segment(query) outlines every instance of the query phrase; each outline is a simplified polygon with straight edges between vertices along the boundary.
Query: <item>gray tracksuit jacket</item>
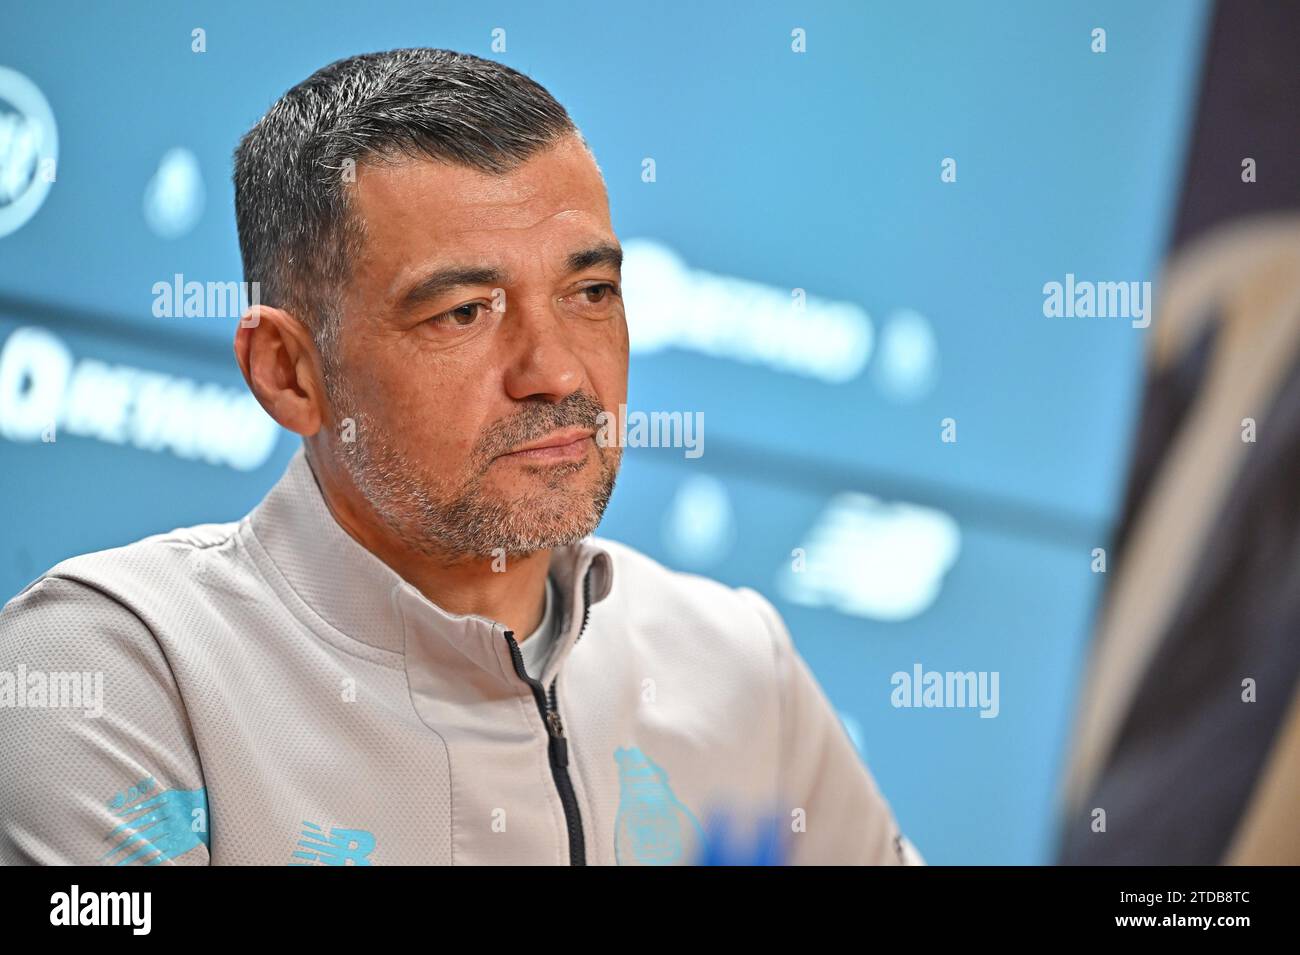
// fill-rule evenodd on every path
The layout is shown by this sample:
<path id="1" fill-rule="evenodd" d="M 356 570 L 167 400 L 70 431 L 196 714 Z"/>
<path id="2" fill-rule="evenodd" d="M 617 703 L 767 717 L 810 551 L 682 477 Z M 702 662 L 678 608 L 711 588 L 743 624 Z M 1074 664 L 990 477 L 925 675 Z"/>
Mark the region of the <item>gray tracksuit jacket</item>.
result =
<path id="1" fill-rule="evenodd" d="M 239 522 L 195 526 L 61 562 L 8 603 L 0 618 L 0 864 L 690 864 L 715 837 L 711 814 L 727 812 L 732 835 L 745 835 L 773 817 L 792 863 L 880 863 L 919 862 L 776 611 L 756 592 L 669 570 L 626 546 L 595 538 L 553 552 L 550 572 L 565 596 L 559 634 L 540 681 L 527 676 L 512 634 L 498 621 L 444 612 L 348 535 L 333 519 L 301 449 L 265 500 Z"/>

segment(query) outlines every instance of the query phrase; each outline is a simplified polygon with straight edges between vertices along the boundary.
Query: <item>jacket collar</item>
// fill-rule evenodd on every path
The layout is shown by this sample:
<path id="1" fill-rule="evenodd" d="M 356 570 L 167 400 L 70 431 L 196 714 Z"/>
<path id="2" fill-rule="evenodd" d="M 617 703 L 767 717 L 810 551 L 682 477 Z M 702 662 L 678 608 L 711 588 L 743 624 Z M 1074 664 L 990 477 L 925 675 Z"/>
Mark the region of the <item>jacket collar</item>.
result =
<path id="1" fill-rule="evenodd" d="M 329 627 L 367 645 L 405 655 L 414 641 L 422 657 L 448 666 L 467 659 L 491 672 L 516 681 L 501 623 L 475 614 L 454 615 L 435 604 L 351 536 L 334 520 L 303 451 L 299 446 L 280 480 L 248 516 L 251 532 L 294 594 Z M 589 575 L 589 605 L 602 601 L 612 589 L 613 563 L 609 553 L 590 537 L 551 552 L 550 572 L 565 599 L 555 647 L 545 675 L 552 674 L 577 639 L 583 616 L 584 586 Z"/>

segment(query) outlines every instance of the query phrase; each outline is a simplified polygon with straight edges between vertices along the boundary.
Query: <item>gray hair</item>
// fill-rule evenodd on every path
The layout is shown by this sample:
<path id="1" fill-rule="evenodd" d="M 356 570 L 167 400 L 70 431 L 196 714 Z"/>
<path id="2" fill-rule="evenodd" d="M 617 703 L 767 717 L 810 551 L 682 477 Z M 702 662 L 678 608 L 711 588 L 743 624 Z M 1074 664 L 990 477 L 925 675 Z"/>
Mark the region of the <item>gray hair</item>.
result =
<path id="1" fill-rule="evenodd" d="M 245 281 L 258 283 L 261 302 L 293 312 L 310 330 L 329 371 L 339 328 L 340 297 L 365 238 L 364 224 L 348 209 L 349 172 L 365 161 L 381 162 L 415 158 L 451 162 L 500 176 L 568 135 L 581 136 L 564 108 L 539 83 L 501 63 L 444 49 L 410 48 L 355 56 L 326 65 L 283 95 L 241 139 L 233 157 L 236 216 Z"/>

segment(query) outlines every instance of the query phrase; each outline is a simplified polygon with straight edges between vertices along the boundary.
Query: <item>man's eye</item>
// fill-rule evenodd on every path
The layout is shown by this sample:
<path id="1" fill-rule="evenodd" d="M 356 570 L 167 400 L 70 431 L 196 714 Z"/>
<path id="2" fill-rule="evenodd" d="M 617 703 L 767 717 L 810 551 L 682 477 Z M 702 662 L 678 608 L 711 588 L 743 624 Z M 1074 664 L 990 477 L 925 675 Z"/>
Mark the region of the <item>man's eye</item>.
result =
<path id="1" fill-rule="evenodd" d="M 596 285 L 588 286 L 581 290 L 579 294 L 587 296 L 587 302 L 590 304 L 599 304 L 608 298 L 612 295 L 618 295 L 617 287 L 611 283 L 601 283 Z M 591 293 L 598 293 L 595 298 L 591 297 Z"/>
<path id="2" fill-rule="evenodd" d="M 434 324 L 461 327 L 466 327 L 473 324 L 479 317 L 477 309 L 486 308 L 482 303 L 475 302 L 462 305 L 428 319 L 429 322 Z"/>

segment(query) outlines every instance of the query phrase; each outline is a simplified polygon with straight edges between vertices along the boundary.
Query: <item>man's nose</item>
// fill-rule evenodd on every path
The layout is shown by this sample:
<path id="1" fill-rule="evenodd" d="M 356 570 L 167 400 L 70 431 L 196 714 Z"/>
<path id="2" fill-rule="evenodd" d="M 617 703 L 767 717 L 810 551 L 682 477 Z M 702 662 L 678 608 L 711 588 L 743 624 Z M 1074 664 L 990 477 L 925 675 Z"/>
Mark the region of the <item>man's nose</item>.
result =
<path id="1" fill-rule="evenodd" d="M 508 300 L 502 330 L 505 361 L 505 387 L 510 397 L 517 400 L 541 397 L 551 401 L 559 401 L 586 385 L 585 369 L 570 338 L 571 333 L 564 318 L 558 315 L 548 302 Z"/>

